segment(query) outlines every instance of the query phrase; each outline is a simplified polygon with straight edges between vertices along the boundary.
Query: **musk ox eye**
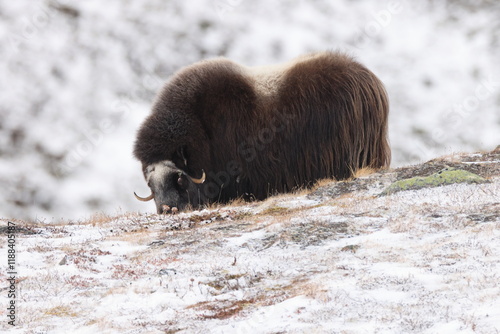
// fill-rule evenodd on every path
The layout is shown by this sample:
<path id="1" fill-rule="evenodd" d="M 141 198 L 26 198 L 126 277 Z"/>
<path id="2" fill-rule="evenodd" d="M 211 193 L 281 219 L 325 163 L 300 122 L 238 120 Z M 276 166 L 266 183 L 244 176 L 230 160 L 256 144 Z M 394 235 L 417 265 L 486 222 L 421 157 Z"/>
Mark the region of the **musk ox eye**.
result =
<path id="1" fill-rule="evenodd" d="M 180 172 L 177 177 L 177 182 L 178 186 L 182 189 L 187 189 L 189 184 L 188 185 L 188 181 Z"/>

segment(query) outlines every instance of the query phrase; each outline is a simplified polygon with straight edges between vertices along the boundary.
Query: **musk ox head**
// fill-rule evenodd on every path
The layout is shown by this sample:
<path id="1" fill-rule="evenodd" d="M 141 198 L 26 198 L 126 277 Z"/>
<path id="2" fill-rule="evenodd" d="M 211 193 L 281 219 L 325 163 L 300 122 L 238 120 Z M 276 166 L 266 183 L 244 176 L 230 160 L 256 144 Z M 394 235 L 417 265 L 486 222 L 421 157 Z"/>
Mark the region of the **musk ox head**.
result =
<path id="1" fill-rule="evenodd" d="M 353 176 L 357 170 L 367 167 L 375 170 L 389 166 L 390 150 L 387 138 L 387 124 L 389 108 L 386 90 L 380 80 L 368 69 L 348 56 L 337 52 L 322 52 L 304 56 L 282 65 L 251 68 L 239 65 L 222 58 L 200 62 L 183 69 L 173 76 L 159 92 L 150 114 L 139 129 L 133 154 L 141 162 L 145 179 L 151 190 L 151 196 L 137 198 L 143 201 L 155 199 L 157 213 L 174 213 L 189 206 L 196 208 L 207 203 L 226 202 L 239 197 L 258 199 L 264 199 L 270 195 L 310 186 L 322 178 L 346 179 Z"/>
<path id="2" fill-rule="evenodd" d="M 189 206 L 196 208 L 206 202 L 200 190 L 205 181 L 205 163 L 209 160 L 206 133 L 199 120 L 192 112 L 196 109 L 192 104 L 196 100 L 189 98 L 189 88 L 183 86 L 178 88 L 183 92 L 170 88 L 172 82 L 168 82 L 159 93 L 153 106 L 152 112 L 144 122 L 138 132 L 134 149 L 134 155 L 142 164 L 143 175 L 151 191 L 150 195 L 146 197 L 135 196 L 138 200 L 147 201 L 154 199 L 158 213 L 175 213 Z"/>
<path id="3" fill-rule="evenodd" d="M 200 203 L 198 185 L 204 183 L 206 177 L 203 171 L 201 178 L 197 179 L 190 176 L 184 171 L 178 168 L 172 161 L 165 160 L 145 166 L 144 175 L 147 183 L 151 190 L 151 194 L 147 197 L 141 197 L 134 193 L 137 199 L 141 201 L 149 201 L 154 199 L 158 213 L 175 213 L 179 210 L 182 210 L 191 203 Z"/>

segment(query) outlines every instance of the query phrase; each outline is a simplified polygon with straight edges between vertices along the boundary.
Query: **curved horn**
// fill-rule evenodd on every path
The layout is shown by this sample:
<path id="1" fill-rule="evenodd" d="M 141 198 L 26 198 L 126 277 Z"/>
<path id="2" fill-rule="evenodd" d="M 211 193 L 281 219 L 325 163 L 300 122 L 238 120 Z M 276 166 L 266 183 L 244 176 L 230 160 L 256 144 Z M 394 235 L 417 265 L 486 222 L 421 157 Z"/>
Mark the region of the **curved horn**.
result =
<path id="1" fill-rule="evenodd" d="M 202 170 L 203 174 L 202 172 L 202 177 L 198 179 L 190 177 L 191 176 L 188 176 L 193 183 L 199 184 L 203 184 L 205 182 L 206 176 L 204 170 Z"/>
<path id="2" fill-rule="evenodd" d="M 140 201 L 143 201 L 144 202 L 152 200 L 154 197 L 153 191 L 148 197 L 141 197 L 139 196 L 134 192 L 135 197 Z"/>

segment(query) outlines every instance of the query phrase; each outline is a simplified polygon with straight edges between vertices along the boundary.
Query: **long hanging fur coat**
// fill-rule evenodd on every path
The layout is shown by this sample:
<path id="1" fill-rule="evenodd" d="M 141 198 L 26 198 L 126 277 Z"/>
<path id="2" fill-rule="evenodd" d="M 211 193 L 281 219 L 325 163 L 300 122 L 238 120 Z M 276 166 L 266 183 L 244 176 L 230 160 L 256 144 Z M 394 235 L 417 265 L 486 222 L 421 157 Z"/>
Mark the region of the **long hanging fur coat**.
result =
<path id="1" fill-rule="evenodd" d="M 309 186 L 319 179 L 330 178 L 341 180 L 351 177 L 357 170 L 366 167 L 377 169 L 389 167 L 390 151 L 387 136 L 387 128 L 389 107 L 387 95 L 382 82 L 368 69 L 345 54 L 334 52 L 324 52 L 302 56 L 286 64 L 250 68 L 222 58 L 200 62 L 182 69 L 163 87 L 156 99 L 151 113 L 139 130 L 133 154 L 142 162 L 146 178 L 148 166 L 163 161 L 171 161 L 181 173 L 198 178 L 206 172 L 206 181 L 187 190 L 187 201 L 194 206 L 208 202 L 225 201 L 241 196 L 250 196 L 261 200 L 272 194 Z"/>

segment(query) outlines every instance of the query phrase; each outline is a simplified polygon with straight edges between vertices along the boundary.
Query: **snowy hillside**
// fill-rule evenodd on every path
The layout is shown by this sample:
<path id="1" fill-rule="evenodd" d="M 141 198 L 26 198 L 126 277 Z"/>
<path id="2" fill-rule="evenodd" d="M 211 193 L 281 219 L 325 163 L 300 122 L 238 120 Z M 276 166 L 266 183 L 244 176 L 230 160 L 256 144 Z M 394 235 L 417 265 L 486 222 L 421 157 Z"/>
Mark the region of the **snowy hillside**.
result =
<path id="1" fill-rule="evenodd" d="M 132 158 L 131 151 L 136 130 L 148 113 L 154 95 L 165 80 L 181 67 L 201 59 L 222 55 L 247 65 L 260 65 L 285 61 L 305 52 L 328 49 L 340 49 L 353 54 L 377 74 L 387 86 L 391 103 L 390 136 L 395 166 L 427 160 L 446 153 L 493 149 L 500 141 L 500 35 L 499 30 L 500 3 L 496 1 L 374 1 L 278 0 L 274 1 L 218 0 L 207 1 L 121 0 L 76 2 L 49 0 L 38 2 L 20 0 L 0 2 L 0 91 L 0 216 L 50 222 L 62 218 L 81 219 L 97 212 L 112 214 L 137 210 L 150 211 L 149 205 L 136 202 L 132 191 L 147 192 L 138 163 Z"/>
<path id="2" fill-rule="evenodd" d="M 97 216 L 79 223 L 30 224 L 16 220 L 16 271 L 17 310 L 16 331 L 6 323 L 6 307 L 0 308 L 0 329 L 11 329 L 10 333 L 456 333 L 498 333 L 500 329 L 500 189 L 500 148 L 488 154 L 453 155 L 421 165 L 402 168 L 338 183 L 325 181 L 311 191 L 271 198 L 266 201 L 249 204 L 236 203 L 232 205 L 173 215 L 124 214 L 117 217 Z M 448 167 L 475 174 L 479 181 L 397 192 L 386 196 L 379 195 L 391 184 L 414 177 L 427 177 Z M 0 305 L 8 305 L 7 292 L 0 295 Z M 7 272 L 1 270 L 0 281 L 7 281 Z M 2 221 L 1 229 L 5 234 L 7 221 Z M 2 243 L 2 254 L 6 253 L 6 243 Z"/>

